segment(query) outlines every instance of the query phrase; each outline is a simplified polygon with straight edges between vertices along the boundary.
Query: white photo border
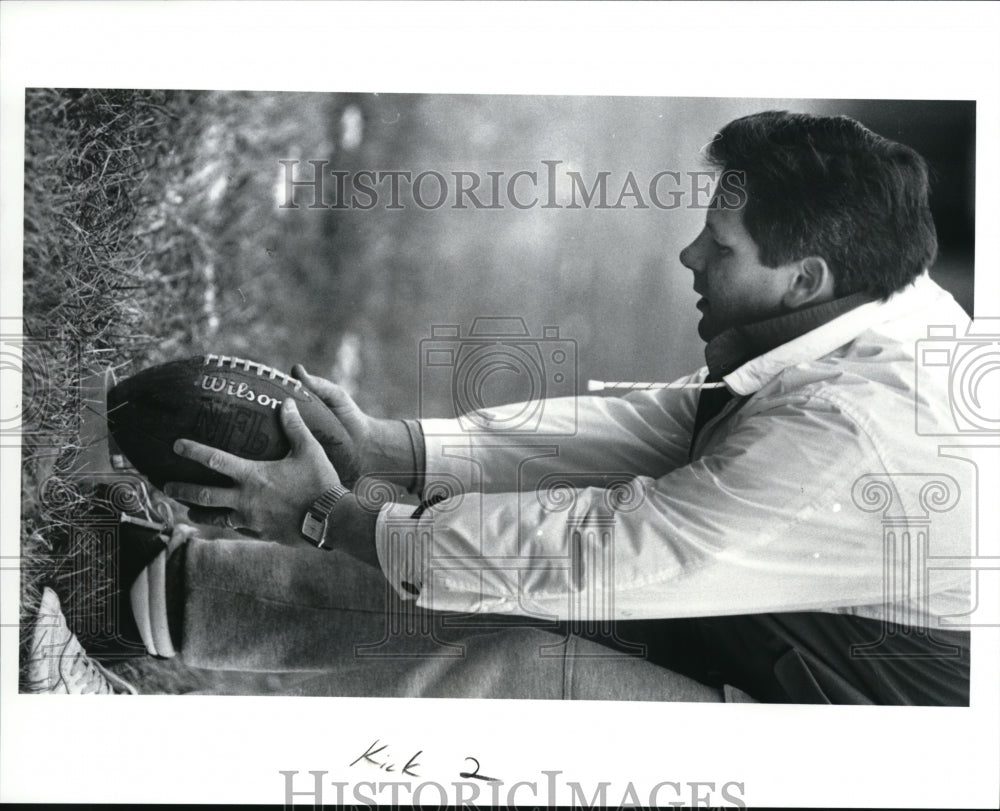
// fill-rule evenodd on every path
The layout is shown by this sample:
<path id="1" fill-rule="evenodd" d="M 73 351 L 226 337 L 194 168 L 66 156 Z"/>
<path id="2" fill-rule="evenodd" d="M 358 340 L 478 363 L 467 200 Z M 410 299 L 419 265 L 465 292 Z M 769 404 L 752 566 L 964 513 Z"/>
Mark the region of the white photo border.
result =
<path id="1" fill-rule="evenodd" d="M 980 316 L 1000 316 L 1000 249 L 984 224 L 1000 222 L 995 190 L 1000 180 L 1000 97 L 1000 10 L 994 3 L 721 3 L 622 4 L 294 3 L 12 2 L 1 5 L 2 316 L 19 317 L 25 87 L 126 87 L 131 88 L 831 98 L 971 99 L 977 102 L 976 297 Z M 996 807 L 1000 756 L 997 628 L 975 630 L 971 708 L 714 706 L 635 703 L 211 697 L 63 700 L 17 693 L 18 572 L 6 565 L 17 553 L 19 454 L 2 448 L 0 615 L 3 655 L 0 667 L 0 797 L 3 801 L 280 803 L 285 799 L 283 771 L 327 771 L 327 804 L 337 801 L 332 782 L 349 780 L 345 766 L 376 737 L 401 752 L 423 750 L 427 778 L 449 787 L 473 755 L 487 774 L 540 783 L 537 797 L 523 789 L 520 802 L 544 802 L 545 771 L 560 771 L 558 782 L 579 781 L 592 794 L 599 780 L 612 783 L 607 797 L 616 803 L 630 781 L 643 799 L 659 781 L 742 782 L 747 805 Z M 994 469 L 981 492 L 1000 492 Z M 997 514 L 986 527 L 997 538 Z M 422 801 L 440 802 L 432 791 Z"/>

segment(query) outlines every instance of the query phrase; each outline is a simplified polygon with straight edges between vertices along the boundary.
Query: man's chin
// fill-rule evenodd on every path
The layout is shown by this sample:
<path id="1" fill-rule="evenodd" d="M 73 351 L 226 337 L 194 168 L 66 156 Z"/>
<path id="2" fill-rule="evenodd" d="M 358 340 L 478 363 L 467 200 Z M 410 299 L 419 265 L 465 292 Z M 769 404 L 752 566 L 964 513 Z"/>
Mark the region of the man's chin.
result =
<path id="1" fill-rule="evenodd" d="M 703 314 L 697 326 L 697 331 L 699 336 L 704 342 L 708 343 L 718 333 L 713 329 L 713 325 L 708 321 L 706 316 Z"/>

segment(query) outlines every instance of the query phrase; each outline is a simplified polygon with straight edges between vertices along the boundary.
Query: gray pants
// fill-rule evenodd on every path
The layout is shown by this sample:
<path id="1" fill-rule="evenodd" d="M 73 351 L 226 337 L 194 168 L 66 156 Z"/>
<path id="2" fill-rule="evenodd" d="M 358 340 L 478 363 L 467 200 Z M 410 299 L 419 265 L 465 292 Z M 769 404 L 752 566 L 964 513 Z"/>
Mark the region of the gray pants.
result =
<path id="1" fill-rule="evenodd" d="M 722 702 L 724 693 L 648 662 L 639 656 L 620 653 L 586 638 L 527 626 L 513 627 L 502 618 L 427 612 L 399 599 L 380 572 L 336 551 L 328 553 L 245 540 L 205 540 L 194 538 L 188 542 L 182 566 L 175 571 L 169 587 L 179 601 L 182 661 L 192 666 L 218 670 L 283 674 L 281 693 L 320 696 L 447 697 L 684 701 Z"/>

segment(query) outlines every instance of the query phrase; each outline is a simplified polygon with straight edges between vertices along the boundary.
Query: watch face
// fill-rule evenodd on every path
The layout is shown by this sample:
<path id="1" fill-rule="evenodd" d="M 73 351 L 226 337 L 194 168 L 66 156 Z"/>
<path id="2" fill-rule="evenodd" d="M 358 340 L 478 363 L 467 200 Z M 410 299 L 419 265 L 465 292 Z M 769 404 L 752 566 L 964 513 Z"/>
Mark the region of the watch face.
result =
<path id="1" fill-rule="evenodd" d="M 309 540 L 318 545 L 322 542 L 325 529 L 326 522 L 318 520 L 310 513 L 307 513 L 304 519 L 302 529 L 302 534 Z"/>
<path id="2" fill-rule="evenodd" d="M 339 499 L 351 491 L 339 485 L 327 491 L 315 501 L 304 517 L 300 533 L 318 547 L 323 547 L 328 516 Z"/>

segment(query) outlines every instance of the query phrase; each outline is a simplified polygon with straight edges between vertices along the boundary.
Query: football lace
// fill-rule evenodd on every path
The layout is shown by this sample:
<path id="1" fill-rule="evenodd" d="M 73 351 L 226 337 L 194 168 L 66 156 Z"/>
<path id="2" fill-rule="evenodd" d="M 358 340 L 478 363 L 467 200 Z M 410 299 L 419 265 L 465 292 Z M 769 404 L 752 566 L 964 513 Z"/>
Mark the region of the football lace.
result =
<path id="1" fill-rule="evenodd" d="M 204 357 L 204 364 L 241 369 L 247 372 L 255 372 L 257 376 L 267 376 L 271 380 L 277 380 L 284 386 L 292 385 L 296 394 L 303 388 L 303 382 L 266 365 L 249 360 L 236 357 L 209 354 Z M 303 394 L 308 397 L 308 390 L 304 390 Z"/>

